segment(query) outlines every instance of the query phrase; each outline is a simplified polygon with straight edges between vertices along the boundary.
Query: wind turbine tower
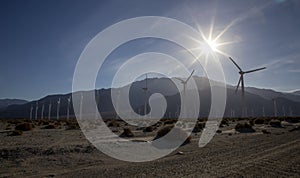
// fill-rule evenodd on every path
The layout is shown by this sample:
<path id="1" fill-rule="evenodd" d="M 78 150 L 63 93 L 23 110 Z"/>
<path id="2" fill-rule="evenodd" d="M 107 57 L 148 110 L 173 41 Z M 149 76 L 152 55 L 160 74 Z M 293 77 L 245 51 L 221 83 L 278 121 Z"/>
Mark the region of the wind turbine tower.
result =
<path id="1" fill-rule="evenodd" d="M 59 120 L 59 116 L 60 104 L 60 97 L 57 102 L 57 120 Z"/>
<path id="2" fill-rule="evenodd" d="M 67 99 L 68 104 L 67 105 L 67 120 L 69 120 L 69 114 L 70 104 L 71 98 L 69 96 Z"/>
<path id="3" fill-rule="evenodd" d="M 44 119 L 44 102 L 43 102 L 41 114 L 41 119 Z"/>
<path id="4" fill-rule="evenodd" d="M 244 79 L 244 75 L 250 73 L 258 71 L 265 69 L 267 68 L 265 67 L 259 68 L 251 70 L 245 71 L 243 71 L 239 65 L 230 57 L 229 58 L 232 62 L 239 70 L 240 77 L 236 88 L 235 92 L 237 92 L 240 85 L 241 83 L 242 97 L 242 117 L 246 116 L 245 115 L 245 111 L 246 113 L 245 109 L 246 105 L 245 100 L 245 96 Z"/>
<path id="5" fill-rule="evenodd" d="M 51 109 L 52 105 L 50 100 L 49 102 L 48 115 L 48 120 L 52 119 L 51 118 Z"/>
<path id="6" fill-rule="evenodd" d="M 274 117 L 277 117 L 278 113 L 277 112 L 277 104 L 276 99 L 273 100 L 274 106 Z"/>
<path id="7" fill-rule="evenodd" d="M 32 104 L 30 110 L 30 120 L 32 120 L 32 116 L 33 112 L 32 114 L 33 108 Z"/>
<path id="8" fill-rule="evenodd" d="M 186 110 L 186 86 L 188 82 L 192 76 L 195 70 L 193 70 L 186 80 L 184 80 L 180 78 L 178 78 L 176 77 L 177 80 L 181 81 L 181 82 L 183 85 L 183 100 L 184 100 L 182 105 L 183 107 L 183 113 L 184 113 L 183 117 L 186 117 L 186 113 L 187 115 Z"/>
<path id="9" fill-rule="evenodd" d="M 146 76 L 145 83 L 146 81 L 145 86 L 146 87 L 142 88 L 144 91 L 144 115 L 146 115 L 147 111 L 147 98 L 148 86 L 147 82 L 148 78 L 146 73 Z"/>
<path id="10" fill-rule="evenodd" d="M 36 103 L 35 118 L 36 119 L 37 119 L 38 107 L 38 100 Z"/>

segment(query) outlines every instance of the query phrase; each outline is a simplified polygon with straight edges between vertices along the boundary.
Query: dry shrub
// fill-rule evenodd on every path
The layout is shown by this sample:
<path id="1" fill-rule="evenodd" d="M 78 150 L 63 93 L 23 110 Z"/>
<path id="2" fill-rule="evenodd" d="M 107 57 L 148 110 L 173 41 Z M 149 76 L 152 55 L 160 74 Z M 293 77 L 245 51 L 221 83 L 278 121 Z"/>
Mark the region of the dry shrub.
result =
<path id="1" fill-rule="evenodd" d="M 298 117 L 287 117 L 285 120 L 290 123 L 299 123 L 300 122 L 300 118 Z"/>
<path id="2" fill-rule="evenodd" d="M 176 119 L 167 119 L 163 121 L 164 123 L 164 125 L 171 125 L 177 122 Z"/>
<path id="3" fill-rule="evenodd" d="M 221 126 L 226 126 L 224 125 L 229 126 L 229 121 L 227 119 L 223 119 L 221 122 Z"/>
<path id="4" fill-rule="evenodd" d="M 21 130 L 16 130 L 12 131 L 12 133 L 8 136 L 18 136 L 23 134 L 23 131 Z"/>
<path id="5" fill-rule="evenodd" d="M 147 126 L 149 127 L 145 127 L 143 130 L 143 132 L 153 132 L 155 129 L 155 127 L 151 126 Z"/>
<path id="6" fill-rule="evenodd" d="M 193 131 L 191 132 L 196 133 L 201 132 L 204 127 L 205 127 L 205 123 L 197 123 L 193 129 Z"/>
<path id="7" fill-rule="evenodd" d="M 108 125 L 108 127 L 120 127 L 120 124 L 116 121 L 115 120 L 111 121 Z"/>
<path id="8" fill-rule="evenodd" d="M 254 124 L 265 124 L 265 119 L 261 118 L 258 118 L 254 120 Z"/>
<path id="9" fill-rule="evenodd" d="M 58 127 L 56 125 L 50 124 L 48 126 L 47 124 L 44 128 L 43 126 L 43 129 L 56 129 Z"/>
<path id="10" fill-rule="evenodd" d="M 222 133 L 222 130 L 217 130 L 216 133 Z"/>
<path id="11" fill-rule="evenodd" d="M 174 125 L 169 125 L 167 126 L 166 126 L 158 131 L 157 134 L 153 140 L 160 139 L 158 138 L 164 137 L 164 139 L 165 139 L 169 141 L 176 141 L 181 139 L 186 138 L 185 142 L 181 145 L 184 145 L 191 142 L 192 137 L 191 136 L 187 136 L 187 134 L 184 130 L 180 129 L 182 128 L 174 127 Z M 172 136 L 169 135 L 166 137 L 163 136 L 166 136 L 172 129 L 174 129 L 174 134 L 170 135 Z"/>
<path id="12" fill-rule="evenodd" d="M 18 125 L 15 127 L 15 130 L 28 131 L 32 130 L 33 129 L 33 125 L 30 123 L 22 123 Z"/>
<path id="13" fill-rule="evenodd" d="M 246 123 L 243 124 L 239 123 L 235 126 L 235 130 L 242 133 L 246 133 L 255 132 L 255 131 L 250 124 Z"/>
<path id="14" fill-rule="evenodd" d="M 121 137 L 133 137 L 134 135 L 130 129 L 129 128 L 125 128 L 124 127 L 123 132 L 120 136 Z"/>
<path id="15" fill-rule="evenodd" d="M 263 131 L 262 129 L 262 133 L 264 134 L 268 134 L 272 133 L 264 129 Z"/>
<path id="16" fill-rule="evenodd" d="M 277 120 L 272 120 L 269 122 L 270 126 L 280 128 L 282 128 L 281 121 Z"/>
<path id="17" fill-rule="evenodd" d="M 290 130 L 289 131 L 289 132 L 300 131 L 300 126 L 296 126 L 296 127 Z"/>
<path id="18" fill-rule="evenodd" d="M 79 125 L 77 123 L 73 123 L 73 124 L 68 125 L 66 129 L 67 130 L 76 130 L 80 129 Z"/>

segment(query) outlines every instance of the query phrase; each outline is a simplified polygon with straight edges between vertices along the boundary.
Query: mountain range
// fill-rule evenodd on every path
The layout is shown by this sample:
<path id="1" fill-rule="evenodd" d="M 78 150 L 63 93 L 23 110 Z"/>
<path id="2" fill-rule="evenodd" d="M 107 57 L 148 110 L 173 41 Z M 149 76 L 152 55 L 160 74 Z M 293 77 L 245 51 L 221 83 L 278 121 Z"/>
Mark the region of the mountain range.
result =
<path id="1" fill-rule="evenodd" d="M 245 91 L 247 114 L 248 117 L 268 116 L 274 116 L 275 112 L 274 108 L 276 105 L 277 111 L 276 116 L 296 116 L 300 115 L 300 95 L 293 93 L 285 93 L 279 92 L 269 89 L 262 89 L 251 87 L 246 87 Z M 40 117 L 48 118 L 50 110 L 50 118 L 57 118 L 57 102 L 60 98 L 59 117 L 66 117 L 67 113 L 68 99 L 72 97 L 72 93 L 63 95 L 50 95 L 35 101 L 18 104 L 9 105 L 0 111 L 0 118 L 42 118 Z M 165 78 L 150 78 L 148 81 L 148 97 L 155 93 L 159 93 L 163 95 L 167 102 L 167 109 L 164 117 L 169 117 L 176 118 L 180 110 L 180 92 L 176 86 L 171 79 Z M 211 100 L 211 87 L 220 87 L 220 82 L 209 80 L 207 78 L 194 76 L 193 78 L 197 84 L 200 101 L 200 108 L 199 117 L 207 117 L 209 113 Z M 129 99 L 131 106 L 136 113 L 142 114 L 144 102 L 144 92 L 141 88 L 145 87 L 145 80 L 133 82 L 131 86 L 127 85 L 118 89 L 122 92 L 126 88 L 130 87 L 129 92 Z M 240 90 L 235 94 L 235 87 L 227 84 L 227 92 L 226 109 L 224 115 L 226 117 L 240 117 L 242 108 Z M 86 91 L 84 92 L 97 92 L 97 96 L 100 98 L 98 106 L 99 111 L 104 118 L 115 118 L 116 116 L 111 97 L 111 89 L 98 89 L 100 90 Z M 74 113 L 71 99 L 70 115 L 73 117 Z M 91 110 L 90 116 L 95 115 Z M 51 108 L 48 107 L 51 102 Z M 147 104 L 148 111 L 150 110 Z"/>

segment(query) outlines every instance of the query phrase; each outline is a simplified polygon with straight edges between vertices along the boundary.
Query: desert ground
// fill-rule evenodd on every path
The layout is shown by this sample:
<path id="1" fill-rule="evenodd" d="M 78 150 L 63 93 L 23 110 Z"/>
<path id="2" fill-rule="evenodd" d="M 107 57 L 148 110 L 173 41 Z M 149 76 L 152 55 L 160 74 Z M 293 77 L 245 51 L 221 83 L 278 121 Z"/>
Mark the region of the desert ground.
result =
<path id="1" fill-rule="evenodd" d="M 100 152 L 85 138 L 75 121 L 50 121 L 42 120 L 38 121 L 20 120 L 10 120 L 4 119 L 0 120 L 0 177 L 300 177 L 300 128 L 299 118 L 282 119 L 258 118 L 251 119 L 224 119 L 219 131 L 208 145 L 202 148 L 198 148 L 198 141 L 205 122 L 200 120 L 191 137 L 190 143 L 182 146 L 169 155 L 155 161 L 140 163 L 134 163 L 116 160 Z M 154 127 L 141 129 L 125 126 L 131 130 L 133 135 L 128 135 L 130 139 L 137 137 L 144 138 L 154 137 L 161 128 L 175 123 L 171 120 L 164 120 Z M 122 134 L 125 124 L 119 121 L 106 121 L 107 125 L 117 134 Z"/>

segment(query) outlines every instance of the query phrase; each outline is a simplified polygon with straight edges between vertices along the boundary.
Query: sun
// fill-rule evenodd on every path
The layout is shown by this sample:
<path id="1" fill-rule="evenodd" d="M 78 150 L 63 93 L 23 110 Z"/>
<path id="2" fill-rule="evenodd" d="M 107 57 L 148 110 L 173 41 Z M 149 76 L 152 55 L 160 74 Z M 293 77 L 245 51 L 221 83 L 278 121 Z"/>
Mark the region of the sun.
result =
<path id="1" fill-rule="evenodd" d="M 220 39 L 230 28 L 233 24 L 234 23 L 231 23 L 224 28 L 221 32 L 216 35 L 214 35 L 214 18 L 213 16 L 210 26 L 208 35 L 205 35 L 203 31 L 201 30 L 200 25 L 196 24 L 197 28 L 198 31 L 200 35 L 198 39 L 192 38 L 198 45 L 198 47 L 188 50 L 191 50 L 197 53 L 196 60 L 200 60 L 201 56 L 205 56 L 205 61 L 207 61 L 210 55 L 211 56 L 215 56 L 216 54 L 220 54 L 226 57 L 231 56 L 225 52 L 224 51 L 225 46 L 231 44 L 241 42 L 236 40 L 232 41 L 223 41 Z"/>
<path id="2" fill-rule="evenodd" d="M 209 47 L 212 51 L 216 51 L 217 50 L 217 46 L 218 46 L 217 42 L 213 40 L 206 40 L 206 42 Z"/>

